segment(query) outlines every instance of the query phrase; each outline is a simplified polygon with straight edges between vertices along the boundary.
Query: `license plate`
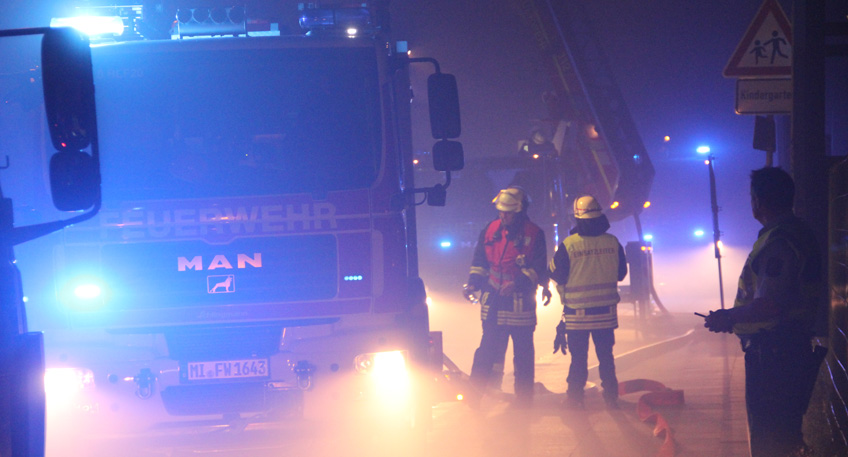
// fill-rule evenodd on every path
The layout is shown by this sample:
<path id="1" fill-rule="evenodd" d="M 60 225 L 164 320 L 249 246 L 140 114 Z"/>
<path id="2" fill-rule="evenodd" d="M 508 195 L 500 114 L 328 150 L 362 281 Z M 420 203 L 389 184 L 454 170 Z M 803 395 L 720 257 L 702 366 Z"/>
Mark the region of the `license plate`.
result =
<path id="1" fill-rule="evenodd" d="M 186 366 L 186 374 L 185 378 L 189 381 L 251 378 L 269 377 L 269 359 L 243 359 L 241 360 L 228 360 L 193 362 L 188 362 Z"/>

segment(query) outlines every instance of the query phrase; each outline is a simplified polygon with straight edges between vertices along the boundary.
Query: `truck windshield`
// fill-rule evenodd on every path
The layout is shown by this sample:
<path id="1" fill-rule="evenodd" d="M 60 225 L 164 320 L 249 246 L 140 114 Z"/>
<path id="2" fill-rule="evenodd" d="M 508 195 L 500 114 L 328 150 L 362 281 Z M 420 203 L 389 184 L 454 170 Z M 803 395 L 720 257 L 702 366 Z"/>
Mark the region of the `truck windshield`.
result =
<path id="1" fill-rule="evenodd" d="M 370 187 L 378 175 L 381 155 L 381 121 L 376 59 L 373 47 L 299 48 L 268 46 L 216 46 L 199 42 L 132 43 L 128 46 L 108 46 L 93 49 L 93 57 L 105 201 L 223 197 L 301 193 L 323 194 L 332 191 Z"/>

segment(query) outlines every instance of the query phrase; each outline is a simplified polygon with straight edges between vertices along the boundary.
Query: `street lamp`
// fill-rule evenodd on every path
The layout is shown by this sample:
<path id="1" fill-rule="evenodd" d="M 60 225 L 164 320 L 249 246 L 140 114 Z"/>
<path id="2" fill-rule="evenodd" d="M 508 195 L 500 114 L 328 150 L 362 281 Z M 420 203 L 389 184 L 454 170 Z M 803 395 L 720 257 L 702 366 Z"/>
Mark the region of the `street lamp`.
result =
<path id="1" fill-rule="evenodd" d="M 713 225 L 713 234 L 714 254 L 718 264 L 718 273 L 720 293 L 720 299 L 721 309 L 725 309 L 721 263 L 720 238 L 720 232 L 718 218 L 718 214 L 719 208 L 717 204 L 716 185 L 714 166 L 714 156 L 710 154 L 705 161 L 709 169 L 710 194 Z M 710 150 L 709 146 L 700 146 L 695 150 L 701 154 L 709 154 Z"/>

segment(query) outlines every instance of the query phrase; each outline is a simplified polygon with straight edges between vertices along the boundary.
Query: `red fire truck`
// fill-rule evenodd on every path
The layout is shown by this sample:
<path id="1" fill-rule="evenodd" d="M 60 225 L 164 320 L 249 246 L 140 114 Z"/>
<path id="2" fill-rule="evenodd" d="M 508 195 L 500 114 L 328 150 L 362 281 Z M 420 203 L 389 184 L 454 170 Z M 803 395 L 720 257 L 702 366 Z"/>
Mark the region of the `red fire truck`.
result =
<path id="1" fill-rule="evenodd" d="M 415 204 L 443 205 L 451 171 L 462 168 L 459 116 L 455 78 L 442 72 L 434 59 L 410 57 L 402 42 L 390 42 L 381 8 L 358 4 L 350 8 L 304 8 L 299 19 L 306 32 L 288 36 L 273 24 L 252 22 L 243 8 L 194 8 L 177 12 L 169 40 L 136 39 L 92 46 L 102 181 L 102 209 L 97 217 L 18 248 L 28 309 L 44 332 L 47 369 L 48 445 L 66 446 L 67 440 L 51 436 L 79 425 L 108 435 L 148 430 L 151 424 L 227 424 L 275 420 L 286 416 L 378 418 L 419 427 L 427 422 L 434 397 L 430 389 L 442 370 L 439 334 L 430 332 L 424 287 L 417 270 Z M 428 95 L 435 167 L 446 172 L 446 183 L 419 189 L 413 183 L 409 68 L 413 65 L 429 69 Z"/>

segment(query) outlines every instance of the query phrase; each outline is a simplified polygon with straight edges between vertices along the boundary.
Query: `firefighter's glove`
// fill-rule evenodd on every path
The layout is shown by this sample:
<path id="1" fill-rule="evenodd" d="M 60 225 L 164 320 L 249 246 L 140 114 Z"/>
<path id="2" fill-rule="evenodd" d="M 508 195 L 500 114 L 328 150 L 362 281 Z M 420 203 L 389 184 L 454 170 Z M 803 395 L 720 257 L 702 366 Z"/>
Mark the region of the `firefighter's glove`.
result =
<path id="1" fill-rule="evenodd" d="M 709 315 L 705 317 L 705 321 L 704 325 L 709 331 L 717 333 L 732 333 L 734 322 L 729 309 L 721 309 L 714 311 L 710 311 Z"/>
<path id="2" fill-rule="evenodd" d="M 567 341 L 565 323 L 562 319 L 556 328 L 556 336 L 554 340 L 554 348 L 553 352 L 554 354 L 560 351 L 563 355 L 567 355 Z"/>
<path id="3" fill-rule="evenodd" d="M 479 300 L 476 294 L 477 289 L 474 285 L 464 284 L 462 293 L 464 298 L 473 304 L 479 303 Z"/>
<path id="4" fill-rule="evenodd" d="M 552 298 L 552 293 L 549 287 L 544 287 L 543 290 L 543 297 L 544 301 L 543 302 L 543 306 L 548 306 Z"/>

